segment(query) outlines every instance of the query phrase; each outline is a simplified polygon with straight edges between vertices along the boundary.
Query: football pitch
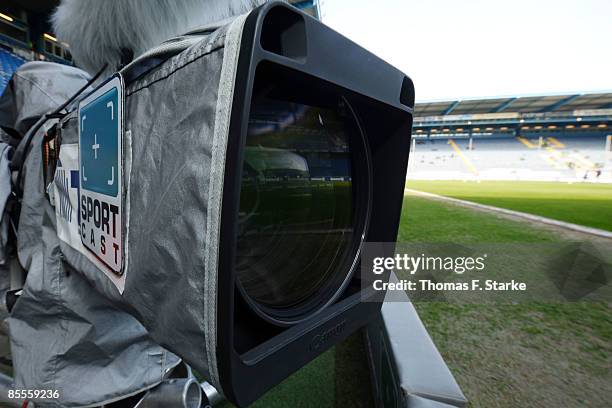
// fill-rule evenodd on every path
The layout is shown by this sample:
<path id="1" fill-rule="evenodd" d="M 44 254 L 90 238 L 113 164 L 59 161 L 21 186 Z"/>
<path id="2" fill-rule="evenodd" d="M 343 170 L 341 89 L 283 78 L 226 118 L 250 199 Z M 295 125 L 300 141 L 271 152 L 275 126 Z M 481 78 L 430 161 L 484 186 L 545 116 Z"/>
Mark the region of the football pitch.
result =
<path id="1" fill-rule="evenodd" d="M 474 202 L 542 216 L 581 225 L 612 231 L 612 184 L 537 182 L 521 182 L 491 181 L 476 182 L 440 181 L 418 181 L 414 180 L 407 183 L 408 188 Z"/>
<path id="2" fill-rule="evenodd" d="M 612 398 L 612 302 L 556 303 L 535 302 L 496 306 L 475 304 L 419 303 L 416 307 L 431 336 L 473 407 L 525 407 L 548 406 L 580 407 L 584 406 L 605 407 Z M 406 186 L 410 188 L 535 214 L 570 222 L 612 230 L 612 186 L 588 184 L 524 183 L 507 183 L 419 182 L 411 181 Z M 398 241 L 432 243 L 542 243 L 561 242 L 570 238 L 555 230 L 428 198 L 407 194 L 404 199 Z M 369 375 L 361 336 L 358 332 L 347 341 L 330 350 L 286 380 L 256 403 L 255 407 L 372 407 Z"/>
<path id="3" fill-rule="evenodd" d="M 419 315 L 473 407 L 555 406 L 576 407 L 587 406 L 608 407 L 612 392 L 612 302 L 594 303 L 522 303 L 514 305 L 497 305 L 426 303 L 416 304 Z M 612 230 L 612 185 L 503 182 L 466 183 L 460 182 L 408 182 L 409 188 L 534 214 L 604 229 Z M 398 241 L 422 242 L 487 243 L 493 242 L 520 243 L 558 242 L 569 238 L 552 230 L 521 221 L 509 220 L 490 213 L 412 195 L 406 195 Z"/>

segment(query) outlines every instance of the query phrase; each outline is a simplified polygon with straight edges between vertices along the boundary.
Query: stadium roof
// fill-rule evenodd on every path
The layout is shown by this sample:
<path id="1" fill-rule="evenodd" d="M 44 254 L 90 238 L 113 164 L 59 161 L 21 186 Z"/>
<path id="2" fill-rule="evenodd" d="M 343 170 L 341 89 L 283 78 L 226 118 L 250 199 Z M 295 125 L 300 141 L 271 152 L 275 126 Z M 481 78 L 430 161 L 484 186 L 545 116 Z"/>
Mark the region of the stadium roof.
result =
<path id="1" fill-rule="evenodd" d="M 8 0 L 7 2 L 9 6 L 16 8 L 20 8 L 24 9 L 28 11 L 39 13 L 45 13 L 49 12 L 53 9 L 59 4 L 59 0 Z"/>
<path id="2" fill-rule="evenodd" d="M 415 109 L 415 117 L 423 117 L 453 115 L 464 115 L 507 112 L 530 113 L 561 112 L 567 112 L 576 110 L 607 109 L 612 108 L 612 93 L 589 93 L 587 94 L 547 95 L 539 96 L 511 97 L 480 99 L 473 99 L 427 102 L 417 103 Z"/>

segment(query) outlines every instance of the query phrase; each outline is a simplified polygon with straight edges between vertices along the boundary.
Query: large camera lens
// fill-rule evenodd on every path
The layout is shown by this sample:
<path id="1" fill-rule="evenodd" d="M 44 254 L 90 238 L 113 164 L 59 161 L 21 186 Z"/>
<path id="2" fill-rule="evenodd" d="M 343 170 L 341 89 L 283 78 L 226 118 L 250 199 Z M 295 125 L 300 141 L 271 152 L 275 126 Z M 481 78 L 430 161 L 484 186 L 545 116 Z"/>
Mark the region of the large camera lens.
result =
<path id="1" fill-rule="evenodd" d="M 362 228 L 358 226 L 359 210 L 358 202 L 360 184 L 355 182 L 355 151 L 361 152 L 363 140 L 354 114 L 344 99 L 336 98 L 321 106 L 280 99 L 271 91 L 253 98 L 245 148 L 241 190 L 236 265 L 238 284 L 245 298 L 260 313 L 278 322 L 289 323 L 307 315 L 335 296 L 346 281 L 361 240 Z"/>

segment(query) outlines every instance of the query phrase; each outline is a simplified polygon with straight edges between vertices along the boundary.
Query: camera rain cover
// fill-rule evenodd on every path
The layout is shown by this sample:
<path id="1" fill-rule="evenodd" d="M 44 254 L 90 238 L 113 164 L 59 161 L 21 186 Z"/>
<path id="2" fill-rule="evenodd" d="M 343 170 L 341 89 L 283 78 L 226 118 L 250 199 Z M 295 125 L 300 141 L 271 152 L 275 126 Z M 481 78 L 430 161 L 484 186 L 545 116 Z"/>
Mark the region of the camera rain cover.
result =
<path id="1" fill-rule="evenodd" d="M 64 262 L 87 278 L 94 288 L 140 321 L 157 343 L 182 357 L 232 401 L 245 406 L 294 371 L 377 315 L 381 305 L 360 301 L 357 269 L 363 240 L 392 241 L 396 238 L 403 195 L 414 100 L 412 82 L 402 73 L 305 14 L 278 1 L 263 6 L 220 27 L 190 34 L 179 40 L 190 46 L 169 56 L 163 48 L 135 61 L 84 99 L 65 122 L 78 121 L 78 126 L 66 126 L 61 135 L 58 171 L 75 179 L 55 177 L 55 213 Z M 329 60 L 331 51 L 347 50 L 345 57 Z"/>
<path id="2" fill-rule="evenodd" d="M 106 297 L 92 289 L 91 282 L 62 261 L 57 233 L 56 212 L 47 199 L 56 196 L 44 188 L 45 170 L 50 157 L 46 134 L 53 132 L 55 120 L 35 131 L 30 130 L 39 117 L 70 97 L 87 83 L 88 75 L 76 68 L 48 62 L 30 62 L 21 66 L 0 101 L 2 107 L 2 124 L 32 133 L 33 137 L 22 168 L 23 194 L 17 233 L 17 253 L 19 262 L 27 272 L 27 278 L 20 295 L 10 312 L 9 323 L 14 382 L 14 388 L 22 389 L 58 390 L 60 397 L 58 401 L 43 400 L 35 401 L 38 406 L 98 406 L 147 389 L 161 382 L 166 374 L 180 362 L 179 358 L 152 341 L 145 328 L 135 318 Z M 69 153 L 71 144 L 76 146 L 76 120 L 71 115 L 61 126 Z M 55 174 L 58 186 L 70 186 L 79 179 L 60 167 Z M 63 215 L 70 217 L 68 202 L 60 197 L 57 206 L 63 208 Z M 5 264 L 0 268 L 8 275 L 9 265 Z"/>
<path id="3" fill-rule="evenodd" d="M 231 93 L 241 31 L 244 16 L 216 31 L 166 62 L 153 72 L 125 86 L 120 76 L 115 76 L 79 103 L 78 116 L 79 125 L 62 133 L 58 172 L 78 174 L 78 182 L 70 185 L 57 176 L 55 185 L 57 230 L 66 262 L 86 276 L 97 289 L 135 314 L 159 343 L 175 350 L 205 375 L 213 376 L 215 360 L 211 353 L 215 348 L 215 334 L 216 312 L 216 260 L 219 211 Z"/>

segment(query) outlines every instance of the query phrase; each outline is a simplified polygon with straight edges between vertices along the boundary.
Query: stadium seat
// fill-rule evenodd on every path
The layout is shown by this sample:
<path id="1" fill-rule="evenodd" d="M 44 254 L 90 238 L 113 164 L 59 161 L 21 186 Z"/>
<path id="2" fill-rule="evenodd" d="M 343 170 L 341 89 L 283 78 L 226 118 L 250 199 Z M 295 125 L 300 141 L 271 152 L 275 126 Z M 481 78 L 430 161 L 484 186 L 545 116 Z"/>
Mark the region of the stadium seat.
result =
<path id="1" fill-rule="evenodd" d="M 475 138 L 473 142 L 473 150 L 468 149 L 468 139 L 453 139 L 462 153 L 462 157 L 455 153 L 448 143 L 448 138 L 429 139 L 416 145 L 410 157 L 408 177 L 415 179 L 473 179 L 474 175 L 466 164 L 466 159 L 479 171 L 478 179 L 507 180 L 511 179 L 540 180 L 581 180 L 598 181 L 608 177 L 606 172 L 597 177 L 597 169 L 605 167 L 607 161 L 604 150 L 605 138 L 598 134 L 580 134 L 570 135 L 556 134 L 556 140 L 561 143 L 557 146 L 537 147 L 537 137 L 525 136 L 534 147 L 528 147 L 513 136 L 498 136 Z"/>
<path id="2" fill-rule="evenodd" d="M 0 47 L 0 94 L 2 94 L 10 79 L 17 68 L 26 62 L 26 60 Z"/>

